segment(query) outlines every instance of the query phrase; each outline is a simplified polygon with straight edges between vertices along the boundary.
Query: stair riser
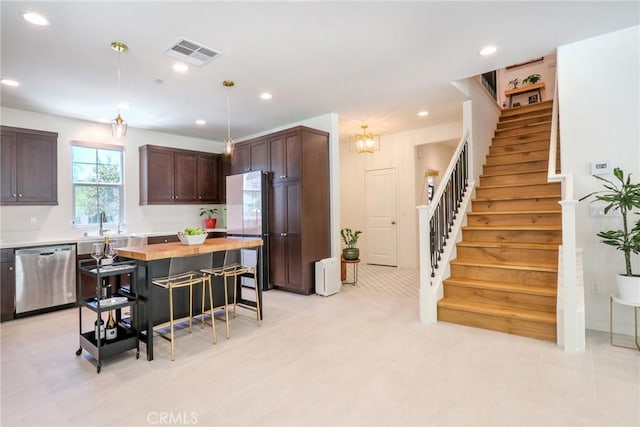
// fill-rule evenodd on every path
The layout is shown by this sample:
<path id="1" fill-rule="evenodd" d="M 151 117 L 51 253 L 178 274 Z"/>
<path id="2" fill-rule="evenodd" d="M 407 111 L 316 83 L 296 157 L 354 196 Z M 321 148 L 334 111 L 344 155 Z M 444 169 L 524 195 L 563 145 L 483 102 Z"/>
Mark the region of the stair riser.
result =
<path id="1" fill-rule="evenodd" d="M 513 243 L 549 243 L 560 244 L 562 240 L 561 231 L 535 230 L 471 230 L 463 229 L 463 241 L 476 242 Z"/>
<path id="2" fill-rule="evenodd" d="M 500 119 L 503 120 L 508 118 L 512 118 L 534 113 L 537 114 L 551 114 L 553 105 L 551 101 L 545 102 L 518 107 L 503 110 L 501 113 Z"/>
<path id="3" fill-rule="evenodd" d="M 551 123 L 542 123 L 540 124 L 534 124 L 513 128 L 504 129 L 500 129 L 496 130 L 495 135 L 497 137 L 501 137 L 521 135 L 529 134 L 533 132 L 541 132 L 546 131 L 550 132 L 551 128 Z"/>
<path id="4" fill-rule="evenodd" d="M 561 193 L 560 183 L 548 183 L 546 184 L 526 185 L 514 187 L 500 187 L 476 188 L 476 197 L 479 199 L 504 198 L 529 198 L 556 195 Z"/>
<path id="5" fill-rule="evenodd" d="M 492 145 L 508 145 L 520 143 L 524 142 L 539 141 L 543 140 L 550 141 L 550 132 L 541 132 L 539 133 L 533 133 L 525 135 L 512 136 L 502 137 L 494 137 L 492 140 Z"/>
<path id="6" fill-rule="evenodd" d="M 476 215 L 475 213 L 467 216 L 467 225 L 471 226 L 486 225 L 492 226 L 499 225 L 556 225 L 561 226 L 561 214 L 539 214 L 527 212 L 522 213 L 512 214 L 502 214 L 498 215 L 484 214 Z"/>
<path id="7" fill-rule="evenodd" d="M 477 247 L 458 246 L 456 249 L 457 259 L 472 262 L 527 262 L 533 260 L 542 263 L 556 263 L 558 259 L 558 250 L 550 250 L 511 248 Z"/>
<path id="8" fill-rule="evenodd" d="M 516 153 L 493 155 L 488 155 L 486 159 L 486 165 L 489 166 L 510 164 L 533 161 L 548 161 L 549 153 L 547 150 L 540 150 L 538 151 L 532 151 Z M 513 170 L 519 170 L 516 165 Z"/>
<path id="9" fill-rule="evenodd" d="M 543 139 L 542 140 L 529 142 L 519 142 L 514 144 L 506 145 L 491 145 L 489 153 L 491 155 L 504 154 L 516 152 L 539 150 L 549 150 L 549 140 Z"/>
<path id="10" fill-rule="evenodd" d="M 445 281 L 444 288 L 444 297 L 450 297 L 462 299 L 482 304 L 489 304 L 525 310 L 533 310 L 554 313 L 556 312 L 556 300 L 555 296 L 544 296 L 490 289 L 485 289 L 473 287 L 469 287 L 459 284 L 449 283 Z"/>
<path id="11" fill-rule="evenodd" d="M 510 175 L 484 176 L 480 176 L 480 187 L 489 186 L 494 186 L 516 184 L 542 184 L 547 183 L 547 171 L 538 172 L 522 173 Z"/>
<path id="12" fill-rule="evenodd" d="M 478 266 L 460 265 L 453 262 L 451 265 L 451 277 L 464 278 L 493 281 L 508 282 L 537 286 L 548 286 L 553 287 L 557 286 L 557 273 L 553 272 L 509 269 L 485 266 Z"/>
<path id="13" fill-rule="evenodd" d="M 541 198 L 521 199 L 486 201 L 472 201 L 472 212 L 489 212 L 510 211 L 531 210 L 529 211 L 542 210 L 559 210 L 560 208 L 559 202 L 561 198 L 557 197 L 558 198 Z"/>
<path id="14" fill-rule="evenodd" d="M 540 115 L 536 111 L 536 116 L 532 117 L 526 117 L 518 119 L 508 118 L 502 120 L 509 120 L 505 122 L 498 122 L 497 127 L 498 130 L 501 130 L 513 128 L 545 122 L 549 122 L 552 118 L 551 114 Z M 531 113 L 532 116 L 534 113 Z"/>
<path id="15" fill-rule="evenodd" d="M 537 171 L 545 169 L 545 171 L 548 167 L 548 160 L 539 160 L 537 161 L 532 161 L 524 163 L 516 164 L 488 165 L 484 165 L 483 170 L 483 175 L 490 175 L 506 173 L 510 173 L 514 171 L 523 172 Z"/>
<path id="16" fill-rule="evenodd" d="M 497 331 L 521 336 L 556 342 L 556 325 L 553 325 L 523 320 L 498 317 L 476 313 L 472 313 L 438 307 L 438 320 L 453 323 Z"/>

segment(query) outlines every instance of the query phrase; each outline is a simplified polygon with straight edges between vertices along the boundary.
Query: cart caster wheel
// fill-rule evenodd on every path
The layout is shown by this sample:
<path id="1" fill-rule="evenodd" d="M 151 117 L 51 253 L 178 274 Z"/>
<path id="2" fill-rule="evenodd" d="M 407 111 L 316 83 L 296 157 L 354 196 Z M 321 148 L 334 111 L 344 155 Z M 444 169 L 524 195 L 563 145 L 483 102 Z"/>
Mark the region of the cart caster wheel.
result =
<path id="1" fill-rule="evenodd" d="M 101 370 L 101 364 L 98 364 L 97 367 L 97 373 L 99 374 Z"/>
<path id="2" fill-rule="evenodd" d="M 140 353 L 138 350 L 136 353 L 136 359 L 139 359 Z"/>
<path id="3" fill-rule="evenodd" d="M 75 352 L 76 356 L 80 356 L 82 352 L 82 348 L 81 347 Z"/>

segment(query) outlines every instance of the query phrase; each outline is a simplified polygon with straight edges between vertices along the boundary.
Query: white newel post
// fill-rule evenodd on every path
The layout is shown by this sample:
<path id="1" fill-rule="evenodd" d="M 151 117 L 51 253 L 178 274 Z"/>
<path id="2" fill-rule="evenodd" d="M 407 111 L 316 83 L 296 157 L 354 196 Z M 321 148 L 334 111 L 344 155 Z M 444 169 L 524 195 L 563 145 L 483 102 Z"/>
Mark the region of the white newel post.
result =
<path id="1" fill-rule="evenodd" d="M 429 210 L 429 206 L 425 205 L 417 206 L 419 218 L 419 254 L 420 276 L 419 309 L 420 322 L 424 324 L 432 324 L 437 322 L 437 305 L 436 296 L 431 287 L 431 282 L 430 229 L 429 225 L 430 219 Z"/>

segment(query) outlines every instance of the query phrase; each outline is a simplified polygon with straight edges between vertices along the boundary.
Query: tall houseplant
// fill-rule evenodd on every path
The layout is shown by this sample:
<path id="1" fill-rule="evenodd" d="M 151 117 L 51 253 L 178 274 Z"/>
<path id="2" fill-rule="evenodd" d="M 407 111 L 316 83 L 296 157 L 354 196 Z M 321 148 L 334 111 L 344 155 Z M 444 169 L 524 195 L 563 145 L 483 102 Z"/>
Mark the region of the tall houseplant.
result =
<path id="1" fill-rule="evenodd" d="M 355 260 L 359 259 L 359 248 L 355 247 L 357 243 L 359 236 L 362 232 L 358 230 L 353 231 L 352 229 L 348 228 L 344 228 L 340 230 L 342 240 L 346 247 L 343 250 L 343 255 L 344 259 L 349 260 Z"/>
<path id="2" fill-rule="evenodd" d="M 632 218 L 635 210 L 640 210 L 640 183 L 631 183 L 631 174 L 626 175 L 620 168 L 615 168 L 613 173 L 618 182 L 614 182 L 599 176 L 594 176 L 603 182 L 604 190 L 593 192 L 581 198 L 581 201 L 591 197 L 595 200 L 606 203 L 604 213 L 619 211 L 622 218 L 622 229 L 602 231 L 597 234 L 605 245 L 611 246 L 623 252 L 625 263 L 625 273 L 617 276 L 618 293 L 621 299 L 629 301 L 640 302 L 640 275 L 634 275 L 632 269 L 631 254 L 640 254 L 640 218 L 634 222 Z"/>

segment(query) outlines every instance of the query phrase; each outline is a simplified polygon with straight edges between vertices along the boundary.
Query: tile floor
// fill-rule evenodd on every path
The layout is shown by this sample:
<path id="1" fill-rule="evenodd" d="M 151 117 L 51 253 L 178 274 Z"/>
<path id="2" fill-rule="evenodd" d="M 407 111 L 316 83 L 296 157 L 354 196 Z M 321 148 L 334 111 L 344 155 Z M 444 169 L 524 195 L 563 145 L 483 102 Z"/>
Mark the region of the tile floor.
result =
<path id="1" fill-rule="evenodd" d="M 585 353 L 565 354 L 552 343 L 444 323 L 426 327 L 418 322 L 415 271 L 363 266 L 358 286 L 343 286 L 341 293 L 328 297 L 299 295 L 272 290 L 264 293 L 265 317 L 262 327 L 257 327 L 251 312 L 243 311 L 231 324 L 231 340 L 224 339 L 224 322 L 217 322 L 218 345 L 211 345 L 210 330 L 196 328 L 189 336 L 184 329 L 178 333 L 176 362 L 170 362 L 169 342 L 157 338 L 155 361 L 136 360 L 133 350 L 105 361 L 101 373 L 96 375 L 95 362 L 86 352 L 77 358 L 77 308 L 1 324 L 1 426 L 77 426 L 98 425 L 121 426 L 169 425 L 471 425 L 494 426 L 525 425 L 603 425 L 640 426 L 640 352 L 609 346 L 607 334 L 589 331 Z"/>

